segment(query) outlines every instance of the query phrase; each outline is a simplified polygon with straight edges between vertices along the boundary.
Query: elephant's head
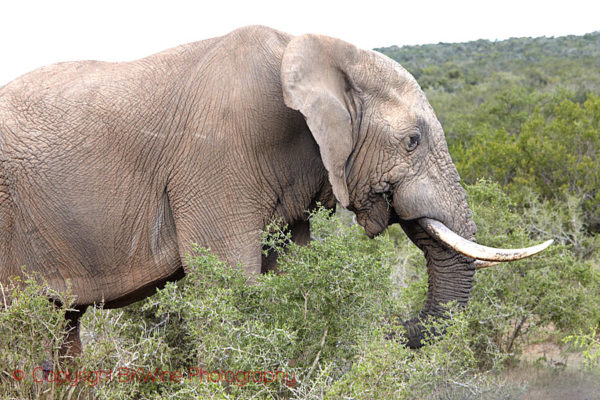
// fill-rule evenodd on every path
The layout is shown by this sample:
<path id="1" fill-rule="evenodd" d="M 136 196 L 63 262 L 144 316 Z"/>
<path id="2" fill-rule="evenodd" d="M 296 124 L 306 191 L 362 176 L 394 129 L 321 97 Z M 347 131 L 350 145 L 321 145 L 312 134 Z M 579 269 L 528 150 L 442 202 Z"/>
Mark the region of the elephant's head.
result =
<path id="1" fill-rule="evenodd" d="M 412 241 L 424 252 L 428 264 L 429 286 L 426 303 L 418 318 L 405 322 L 410 347 L 420 347 L 423 332 L 418 320 L 444 314 L 443 304 L 453 300 L 464 306 L 468 300 L 478 260 L 506 261 L 530 255 L 543 247 L 520 251 L 485 248 L 472 242 L 476 229 L 458 173 L 450 157 L 442 128 L 423 92 L 414 78 L 396 62 L 376 52 L 363 50 L 337 39 L 316 35 L 304 35 L 293 38 L 284 52 L 281 70 L 282 87 L 286 106 L 301 112 L 316 141 L 334 193 L 340 203 L 354 212 L 369 236 L 377 235 L 391 223 L 399 222 Z"/>

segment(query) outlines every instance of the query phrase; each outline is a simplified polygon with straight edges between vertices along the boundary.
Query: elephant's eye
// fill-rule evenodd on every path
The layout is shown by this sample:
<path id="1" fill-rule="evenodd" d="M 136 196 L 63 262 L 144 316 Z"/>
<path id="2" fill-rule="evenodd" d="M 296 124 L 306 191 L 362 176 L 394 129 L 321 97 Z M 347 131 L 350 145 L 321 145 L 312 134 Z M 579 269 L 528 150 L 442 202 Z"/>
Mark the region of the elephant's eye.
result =
<path id="1" fill-rule="evenodd" d="M 420 134 L 417 132 L 410 134 L 407 138 L 406 143 L 408 153 L 409 152 L 411 152 L 417 148 L 420 143 Z"/>

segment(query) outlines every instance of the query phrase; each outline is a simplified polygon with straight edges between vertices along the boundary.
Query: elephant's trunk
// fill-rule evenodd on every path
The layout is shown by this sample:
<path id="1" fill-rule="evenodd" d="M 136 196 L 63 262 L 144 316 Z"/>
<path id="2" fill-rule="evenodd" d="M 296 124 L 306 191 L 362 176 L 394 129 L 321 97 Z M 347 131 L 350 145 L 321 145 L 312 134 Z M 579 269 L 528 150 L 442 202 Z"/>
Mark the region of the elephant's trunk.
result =
<path id="1" fill-rule="evenodd" d="M 408 346 L 412 348 L 417 348 L 423 346 L 423 340 L 427 333 L 422 323 L 433 317 L 437 318 L 446 316 L 445 303 L 455 301 L 460 306 L 466 305 L 473 285 L 473 277 L 476 270 L 474 260 L 446 247 L 432 237 L 416 222 L 400 222 L 403 228 L 414 243 L 423 251 L 427 261 L 428 275 L 428 289 L 427 298 L 419 316 L 403 323 L 406 329 L 406 338 Z"/>

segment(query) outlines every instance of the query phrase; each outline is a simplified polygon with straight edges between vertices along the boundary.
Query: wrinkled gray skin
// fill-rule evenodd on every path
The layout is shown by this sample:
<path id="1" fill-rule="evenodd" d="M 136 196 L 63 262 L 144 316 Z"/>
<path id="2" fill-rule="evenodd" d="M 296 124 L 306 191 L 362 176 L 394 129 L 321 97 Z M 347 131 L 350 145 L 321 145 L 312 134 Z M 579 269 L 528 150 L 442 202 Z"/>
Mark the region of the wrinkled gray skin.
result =
<path id="1" fill-rule="evenodd" d="M 353 211 L 369 236 L 376 236 L 390 224 L 399 221 L 408 235 L 424 252 L 428 262 L 429 292 L 421 318 L 442 313 L 441 303 L 453 300 L 466 304 L 475 274 L 472 260 L 447 249 L 428 236 L 414 220 L 423 217 L 435 218 L 465 238 L 472 239 L 476 229 L 438 120 L 415 79 L 394 61 L 373 51 L 362 50 L 340 40 L 318 35 L 293 36 L 264 27 L 245 27 L 224 36 L 176 47 L 137 61 L 117 63 L 91 61 L 63 63 L 35 70 L 0 88 L 0 283 L 20 274 L 20 265 L 40 273 L 54 289 L 65 290 L 69 279 L 80 311 L 90 304 L 104 301 L 108 307 L 122 306 L 146 297 L 166 281 L 182 277 L 187 267 L 185 257 L 194 242 L 210 248 L 233 265 L 241 261 L 249 278 L 274 266 L 273 257 L 262 258 L 259 232 L 275 217 L 290 223 L 295 241 L 306 244 L 310 235 L 306 212 L 320 202 L 333 207 L 336 200 Z M 409 346 L 419 347 L 423 333 L 416 320 L 407 322 Z M 81 350 L 77 330 L 79 313 L 70 313 L 72 353 Z"/>

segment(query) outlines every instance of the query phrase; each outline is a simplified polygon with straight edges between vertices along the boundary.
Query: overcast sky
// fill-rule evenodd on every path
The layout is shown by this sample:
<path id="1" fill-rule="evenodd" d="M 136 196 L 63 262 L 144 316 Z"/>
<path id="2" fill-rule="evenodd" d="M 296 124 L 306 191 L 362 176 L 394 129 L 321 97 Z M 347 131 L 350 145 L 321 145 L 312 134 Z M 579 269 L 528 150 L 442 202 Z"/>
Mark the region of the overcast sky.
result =
<path id="1" fill-rule="evenodd" d="M 454 0 L 438 1 L 418 0 L 406 1 L 402 0 L 388 1 L 371 0 L 357 1 L 300 0 L 295 2 L 250 0 L 236 2 L 223 0 L 203 1 L 137 1 L 115 0 L 81 1 L 42 1 L 10 0 L 0 3 L 0 86 L 34 68 L 56 62 L 83 59 L 118 61 L 138 58 L 180 44 L 223 34 L 238 27 L 250 24 L 263 24 L 295 34 L 308 32 L 321 33 L 341 38 L 364 48 L 396 45 L 470 41 L 480 39 L 501 40 L 511 37 L 534 36 L 559 36 L 584 33 L 600 30 L 600 0 L 530 1 L 526 0 L 466 1 Z"/>

